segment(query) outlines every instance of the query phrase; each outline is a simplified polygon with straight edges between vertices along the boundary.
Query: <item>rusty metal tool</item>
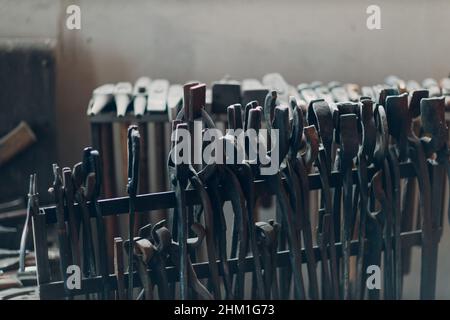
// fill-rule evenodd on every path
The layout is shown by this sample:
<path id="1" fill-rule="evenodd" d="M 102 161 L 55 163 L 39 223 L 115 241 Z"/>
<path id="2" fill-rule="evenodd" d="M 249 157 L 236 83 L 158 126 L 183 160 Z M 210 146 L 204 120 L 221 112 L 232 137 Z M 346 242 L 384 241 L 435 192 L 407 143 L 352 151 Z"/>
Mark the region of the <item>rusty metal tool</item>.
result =
<path id="1" fill-rule="evenodd" d="M 81 213 L 81 224 L 83 232 L 83 273 L 86 277 L 96 277 L 96 268 L 94 248 L 89 209 L 87 203 L 87 199 L 88 195 L 92 194 L 92 190 L 94 186 L 92 176 L 86 177 L 83 171 L 83 164 L 80 162 L 75 165 L 72 172 L 74 184 L 74 192 L 75 190 L 74 198 L 79 205 Z"/>
<path id="2" fill-rule="evenodd" d="M 294 282 L 294 286 L 295 298 L 300 299 L 305 298 L 305 293 L 302 273 L 301 268 L 300 240 L 296 233 L 293 214 L 286 191 L 282 185 L 280 172 L 273 175 L 266 175 L 262 176 L 267 182 L 272 191 L 277 196 L 277 204 L 280 209 L 281 220 L 286 232 L 288 245 L 290 249 L 290 259 Z M 277 92 L 273 91 L 266 97 L 265 109 L 264 113 L 270 115 L 266 120 L 273 129 L 278 129 L 279 159 L 284 159 L 289 149 L 289 134 L 285 129 L 289 124 L 289 114 L 288 107 L 276 107 Z M 252 116 L 259 118 L 258 109 L 251 109 L 249 115 L 250 123 Z M 266 110 L 272 108 L 275 110 Z"/>
<path id="3" fill-rule="evenodd" d="M 70 296 L 69 291 L 67 287 L 67 280 L 68 276 L 66 272 L 68 266 L 72 264 L 70 248 L 68 240 L 68 236 L 65 223 L 64 214 L 64 198 L 62 186 L 62 182 L 60 169 L 57 164 L 53 164 L 53 168 L 54 180 L 53 185 L 48 191 L 53 195 L 55 202 L 56 206 L 57 224 L 57 229 L 59 246 L 60 262 L 60 268 L 61 278 L 64 282 L 64 287 L 68 296 Z"/>
<path id="4" fill-rule="evenodd" d="M 353 189 L 353 183 L 352 172 L 353 160 L 357 154 L 358 146 L 357 135 L 355 135 L 357 128 L 356 115 L 352 114 L 343 114 L 339 116 L 339 124 L 341 152 L 341 163 L 340 170 L 343 177 L 343 202 L 344 210 L 342 219 L 341 236 L 343 255 L 342 280 L 342 296 L 345 300 L 350 299 L 350 243 L 352 235 L 351 232 L 352 221 L 351 221 Z"/>
<path id="5" fill-rule="evenodd" d="M 177 205 L 175 212 L 175 218 L 176 228 L 178 235 L 177 240 L 180 247 L 179 262 L 178 262 L 180 274 L 180 295 L 181 299 L 187 299 L 189 282 L 188 273 L 188 255 L 187 246 L 188 218 L 186 205 L 185 192 L 188 182 L 195 184 L 197 190 L 200 194 L 205 215 L 205 219 L 211 219 L 205 222 L 208 226 L 207 233 L 207 249 L 212 282 L 216 299 L 220 298 L 219 279 L 214 244 L 213 233 L 211 228 L 213 224 L 210 201 L 201 181 L 197 176 L 192 164 L 192 154 L 185 155 L 178 150 L 178 144 L 176 144 L 169 154 L 168 169 L 171 181 L 176 193 Z M 204 109 L 205 103 L 205 94 L 206 88 L 204 84 L 193 83 L 189 83 L 184 86 L 184 106 L 177 116 L 177 120 L 187 122 L 176 125 L 175 134 L 175 141 L 179 142 L 181 138 L 181 130 L 189 130 L 193 140 L 194 120 L 201 117 L 208 128 L 214 128 L 215 126 L 212 120 Z M 195 148 L 194 141 L 191 140 L 191 149 Z M 186 155 L 189 163 L 182 161 Z"/>
<path id="6" fill-rule="evenodd" d="M 368 164 L 372 162 L 372 160 L 376 142 L 376 130 L 375 119 L 373 109 L 373 101 L 370 99 L 362 99 L 359 104 L 357 113 L 359 118 L 358 131 L 360 132 L 361 138 L 357 161 L 358 174 L 359 200 L 360 213 L 359 217 L 358 238 L 359 244 L 357 258 L 354 292 L 354 299 L 362 299 L 364 293 L 363 272 L 365 251 L 366 229 L 366 223 L 369 213 L 368 200 L 369 194 L 368 185 L 369 183 L 367 170 Z"/>
<path id="7" fill-rule="evenodd" d="M 179 245 L 179 253 L 178 257 L 179 261 L 175 262 L 178 266 L 179 270 L 180 298 L 182 300 L 188 299 L 188 286 L 190 285 L 188 281 L 188 265 L 187 236 L 188 229 L 186 201 L 185 191 L 188 184 L 188 164 L 184 163 L 172 163 L 171 154 L 169 154 L 168 163 L 168 170 L 173 187 L 175 192 L 177 204 L 174 211 L 173 225 L 172 230 L 177 231 L 177 241 Z M 177 144 L 181 139 L 178 129 L 187 129 L 187 125 L 178 124 L 175 130 L 175 144 L 173 150 L 176 155 L 183 156 L 185 155 L 178 150 Z"/>
<path id="8" fill-rule="evenodd" d="M 133 300 L 133 258 L 134 246 L 133 248 L 134 240 L 135 216 L 135 203 L 137 194 L 139 174 L 140 137 L 139 131 L 137 126 L 130 126 L 128 129 L 128 173 L 127 192 L 129 195 L 129 222 L 128 237 L 129 241 L 128 256 L 128 268 L 129 272 L 128 287 L 128 299 Z"/>
<path id="9" fill-rule="evenodd" d="M 332 285 L 330 269 L 327 249 L 329 241 L 328 237 L 331 224 L 330 223 L 330 216 L 325 214 L 325 210 L 320 208 L 319 213 L 319 221 L 316 232 L 317 241 L 320 252 L 321 262 L 321 282 L 322 288 L 321 290 L 322 294 L 321 296 L 323 300 L 332 299 Z"/>
<path id="10" fill-rule="evenodd" d="M 305 134 L 309 139 L 310 142 L 314 141 L 319 142 L 317 154 L 317 165 L 322 185 L 321 196 L 321 200 L 323 207 L 330 216 L 332 220 L 332 226 L 329 231 L 330 245 L 330 258 L 331 286 L 333 299 L 340 299 L 339 278 L 339 263 L 334 242 L 339 240 L 341 225 L 340 213 L 341 203 L 341 187 L 335 187 L 333 200 L 331 197 L 330 185 L 328 180 L 328 176 L 331 172 L 333 133 L 333 117 L 332 112 L 333 108 L 325 100 L 315 100 L 310 103 L 307 114 L 308 124 L 314 126 L 315 130 L 310 127 L 305 128 Z M 316 135 L 320 134 L 320 140 Z"/>
<path id="11" fill-rule="evenodd" d="M 161 228 L 165 225 L 165 220 L 161 220 L 161 221 L 155 224 L 151 229 L 151 234 L 147 238 L 151 241 L 155 248 L 155 251 L 149 263 L 149 265 L 156 275 L 155 280 L 158 287 L 158 298 L 164 300 L 170 298 L 169 288 L 169 284 L 166 271 L 167 259 L 167 248 L 170 243 L 169 239 L 162 239 L 165 237 L 161 233 Z M 193 241 L 197 246 L 198 242 L 191 239 L 187 239 L 190 246 Z M 142 233 L 140 237 L 144 237 Z"/>
<path id="12" fill-rule="evenodd" d="M 314 254 L 313 247 L 312 230 L 310 218 L 309 206 L 304 205 L 307 198 L 299 193 L 304 193 L 309 194 L 309 187 L 306 187 L 307 173 L 304 165 L 297 163 L 300 161 L 297 157 L 301 147 L 303 134 L 303 122 L 304 124 L 303 114 L 294 97 L 290 97 L 290 106 L 293 111 L 293 119 L 290 137 L 289 151 L 286 163 L 286 167 L 285 174 L 287 183 L 290 188 L 289 192 L 291 200 L 291 205 L 298 218 L 294 216 L 296 220 L 295 223 L 298 230 L 298 236 L 303 236 L 303 240 L 306 253 L 309 283 L 309 292 L 312 299 L 319 299 L 319 294 L 318 281 L 316 271 L 317 267 Z M 289 127 L 283 130 L 289 130 Z"/>
<path id="13" fill-rule="evenodd" d="M 431 211 L 431 236 L 432 248 L 429 274 L 429 278 L 430 283 L 427 284 L 426 297 L 432 299 L 434 298 L 436 281 L 438 251 L 439 241 L 442 234 L 443 222 L 444 195 L 442 190 L 445 190 L 446 181 L 450 179 L 449 155 L 448 140 L 448 128 L 445 122 L 445 97 L 435 97 L 433 98 L 425 98 L 421 99 L 420 104 L 422 127 L 425 135 L 421 139 L 425 152 L 427 156 L 431 182 L 431 194 L 432 198 Z M 447 207 L 448 214 L 450 206 L 450 201 Z"/>
<path id="14" fill-rule="evenodd" d="M 63 187 L 65 202 L 67 210 L 67 220 L 68 224 L 69 234 L 72 256 L 72 262 L 78 266 L 81 266 L 81 254 L 79 240 L 79 220 L 75 213 L 74 204 L 74 184 L 72 176 L 72 172 L 70 168 L 66 167 L 62 170 Z"/>
<path id="15" fill-rule="evenodd" d="M 367 220 L 367 246 L 364 269 L 367 270 L 367 267 L 372 266 L 381 266 L 381 255 L 383 243 L 383 235 L 384 213 L 382 209 L 377 211 L 371 211 Z M 377 200 L 383 204 L 386 204 L 386 199 L 382 184 L 381 172 L 379 170 L 372 178 L 370 186 L 373 201 Z M 371 300 L 378 300 L 380 297 L 380 290 L 377 288 L 371 288 L 368 292 L 368 298 Z M 375 203 L 372 203 L 371 207 L 375 208 Z"/>
<path id="16" fill-rule="evenodd" d="M 417 216 L 417 221 L 420 220 L 416 212 L 417 186 L 417 177 L 411 177 L 406 179 L 404 186 L 404 193 L 401 206 L 401 231 L 411 231 L 413 228 L 414 217 Z M 407 85 L 409 96 L 408 114 L 413 121 L 419 118 L 420 114 L 420 100 L 429 96 L 428 90 L 424 89 L 417 83 L 409 81 Z M 401 262 L 402 274 L 408 274 L 410 270 L 412 248 L 403 248 Z M 401 283 L 399 283 L 400 287 L 399 289 L 401 292 Z M 398 277 L 399 280 L 402 280 L 402 277 Z"/>
<path id="17" fill-rule="evenodd" d="M 159 226 L 157 230 L 159 241 L 162 245 L 160 249 L 163 254 L 169 255 L 170 259 L 179 270 L 180 253 L 181 255 L 179 244 L 173 241 L 170 231 L 164 226 L 164 220 L 159 223 Z M 187 274 L 189 278 L 189 287 L 197 294 L 200 299 L 207 300 L 213 300 L 214 298 L 212 294 L 208 291 L 198 279 L 189 257 L 187 255 Z M 195 222 L 191 227 L 197 237 L 189 239 L 188 238 L 187 245 L 193 249 L 199 247 L 205 236 L 206 232 L 203 226 Z"/>
<path id="18" fill-rule="evenodd" d="M 184 101 L 188 101 L 177 116 L 177 120 L 185 121 L 187 125 L 184 129 L 188 129 L 191 134 L 191 152 L 188 163 L 187 177 L 192 186 L 196 189 L 200 196 L 204 213 L 206 229 L 206 249 L 209 262 L 209 267 L 211 276 L 209 281 L 216 299 L 221 299 L 220 283 L 218 267 L 216 262 L 217 258 L 213 225 L 214 218 L 210 199 L 205 189 L 205 186 L 198 174 L 200 171 L 199 165 L 194 163 L 196 148 L 202 147 L 202 142 L 194 140 L 195 136 L 194 132 L 195 128 L 194 125 L 195 121 L 202 120 L 205 127 L 209 129 L 215 129 L 215 125 L 210 116 L 205 109 L 206 101 L 206 86 L 203 84 L 187 84 L 185 87 Z M 203 169 L 206 171 L 215 166 L 207 166 Z"/>
<path id="19" fill-rule="evenodd" d="M 369 213 L 366 220 L 366 229 L 367 245 L 365 248 L 364 257 L 363 270 L 367 270 L 368 266 L 374 265 L 380 267 L 381 265 L 381 255 L 383 243 L 383 231 L 384 227 L 387 201 L 383 186 L 382 171 L 388 151 L 388 124 L 384 107 L 381 105 L 377 105 L 374 110 L 375 125 L 377 130 L 376 141 L 373 157 L 374 164 L 378 170 L 372 178 L 369 188 Z M 367 292 L 370 300 L 378 300 L 380 296 L 380 290 L 373 288 Z M 366 273 L 363 271 L 361 279 L 362 284 L 361 297 L 364 298 L 365 291 L 364 288 L 366 281 Z M 381 210 L 377 210 L 379 203 L 382 207 Z"/>
<path id="20" fill-rule="evenodd" d="M 93 186 L 87 189 L 90 193 L 88 193 L 86 198 L 90 201 L 90 205 L 94 208 L 96 222 L 99 259 L 99 269 L 102 280 L 102 299 L 108 299 L 109 293 L 109 285 L 107 280 L 109 275 L 107 263 L 108 261 L 106 245 L 106 236 L 103 216 L 98 201 L 101 189 L 102 173 L 100 156 L 97 150 L 88 147 L 84 149 L 83 160 L 83 168 L 86 176 L 87 182 Z"/>
<path id="21" fill-rule="evenodd" d="M 255 222 L 255 203 L 256 199 L 255 194 L 254 177 L 254 173 L 252 169 L 252 164 L 245 160 L 241 163 L 236 159 L 237 166 L 231 166 L 231 168 L 238 179 L 245 197 L 247 214 L 246 216 L 248 229 L 249 247 L 253 255 L 254 260 L 253 279 L 254 279 L 253 284 L 254 291 L 258 298 L 262 299 L 266 296 L 262 273 L 259 248 L 257 244 L 256 231 L 254 226 Z M 256 107 L 257 103 L 254 101 L 247 104 L 244 116 L 244 122 L 243 124 L 241 113 L 241 105 L 228 106 L 229 128 L 236 130 L 242 129 L 247 126 L 249 110 Z M 248 156 L 248 145 L 246 146 L 244 141 L 240 140 L 239 137 L 228 137 L 228 140 L 232 139 L 231 143 L 234 143 L 236 153 L 237 152 L 241 152 Z"/>
<path id="22" fill-rule="evenodd" d="M 412 131 L 410 125 L 406 125 L 412 120 L 408 115 L 408 99 L 407 94 L 396 96 L 387 96 L 386 101 L 387 108 L 388 120 L 391 118 L 393 123 L 402 119 L 408 123 L 402 126 L 395 126 L 396 130 L 405 130 L 401 135 L 405 135 L 408 142 L 408 150 L 410 159 L 414 166 L 417 176 L 420 192 L 420 196 L 419 201 L 420 205 L 422 232 L 422 250 L 421 254 L 422 264 L 421 272 L 420 295 L 422 299 L 433 299 L 435 292 L 435 279 L 436 275 L 434 266 L 435 260 L 436 249 L 433 245 L 433 219 L 432 214 L 430 177 L 428 171 L 426 157 L 424 149 L 418 137 Z M 400 158 L 402 150 L 400 148 Z"/>
<path id="23" fill-rule="evenodd" d="M 380 94 L 379 104 L 385 106 L 386 110 L 388 125 L 388 131 L 397 145 L 388 145 L 385 159 L 380 166 L 383 172 L 385 193 L 387 200 L 386 209 L 384 213 L 385 222 L 384 227 L 384 283 L 385 281 L 384 296 L 385 299 L 396 299 L 399 290 L 398 287 L 398 271 L 399 256 L 400 246 L 400 223 L 401 219 L 400 202 L 400 182 L 399 161 L 406 161 L 407 153 L 406 146 L 407 148 L 407 126 L 411 124 L 408 113 L 401 115 L 389 102 L 388 98 L 399 93 L 397 86 L 392 89 L 383 89 Z"/>
<path id="24" fill-rule="evenodd" d="M 22 232 L 20 243 L 19 256 L 19 272 L 25 272 L 25 262 L 26 248 L 27 238 L 31 221 L 31 217 L 38 214 L 39 207 L 38 198 L 38 194 L 36 190 L 36 174 L 32 174 L 30 177 L 28 197 L 27 213 L 24 225 Z"/>
<path id="25" fill-rule="evenodd" d="M 391 145 L 387 154 L 387 160 L 392 180 L 392 189 L 393 187 L 392 198 L 393 234 L 394 241 L 393 248 L 394 255 L 393 260 L 393 266 L 394 270 L 393 277 L 393 292 L 389 298 L 401 299 L 402 290 L 402 252 L 400 235 L 402 227 L 402 214 L 400 202 L 401 188 L 399 166 L 399 161 L 407 161 L 407 151 L 399 152 L 403 148 L 398 145 L 408 143 L 399 137 L 399 133 L 404 135 L 408 130 L 407 128 L 398 130 L 391 129 L 390 132 L 394 133 L 393 137 L 397 144 Z M 428 91 L 416 89 L 409 92 L 409 103 L 407 116 L 412 120 L 420 115 L 420 101 L 424 98 L 428 97 Z M 392 124 L 397 127 L 406 126 L 410 126 L 410 121 L 397 121 L 395 118 Z M 404 219 L 410 219 L 412 224 L 413 215 L 413 211 L 405 211 L 409 216 Z M 414 202 L 414 198 L 405 197 L 405 202 Z M 410 179 L 407 183 L 407 187 L 413 186 Z M 411 191 L 407 190 L 405 194 L 409 195 Z M 404 207 L 409 207 L 409 204 Z"/>
<path id="26" fill-rule="evenodd" d="M 323 239 L 321 243 L 329 249 L 329 266 L 330 272 L 329 277 L 330 283 L 326 293 L 328 298 L 338 300 L 340 295 L 339 292 L 338 267 L 337 253 L 335 246 L 335 238 L 332 213 L 333 215 L 332 203 L 332 199 L 329 180 L 329 172 L 327 171 L 326 154 L 324 147 L 320 140 L 315 125 L 311 125 L 304 128 L 304 132 L 307 142 L 307 150 L 303 158 L 311 160 L 305 160 L 306 163 L 310 162 L 315 163 L 319 171 L 319 175 L 322 187 L 321 193 L 323 206 L 319 211 L 319 226 L 317 231 Z M 325 220 L 329 220 L 329 222 L 325 222 Z M 320 222 L 324 223 L 321 226 Z M 307 175 L 305 181 L 307 182 Z"/>
<path id="27" fill-rule="evenodd" d="M 144 291 L 143 296 L 145 300 L 153 300 L 154 298 L 153 292 L 154 282 L 151 278 L 147 270 L 147 266 L 155 253 L 156 249 L 152 243 L 147 238 L 138 237 L 133 240 L 133 249 L 132 253 L 133 255 L 132 259 L 134 260 L 133 262 L 136 266 L 140 281 Z M 125 243 L 126 252 L 129 252 L 131 242 L 128 239 Z M 130 278 L 130 272 L 129 274 L 129 280 Z"/>

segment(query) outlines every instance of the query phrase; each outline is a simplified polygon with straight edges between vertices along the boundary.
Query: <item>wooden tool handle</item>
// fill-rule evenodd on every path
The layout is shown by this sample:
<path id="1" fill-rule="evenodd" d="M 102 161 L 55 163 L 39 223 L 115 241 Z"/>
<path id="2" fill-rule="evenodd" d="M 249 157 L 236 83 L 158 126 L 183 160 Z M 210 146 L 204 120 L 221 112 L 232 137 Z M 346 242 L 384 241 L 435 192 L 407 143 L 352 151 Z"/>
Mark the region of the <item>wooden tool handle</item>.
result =
<path id="1" fill-rule="evenodd" d="M 37 141 L 36 137 L 34 133 L 26 122 L 22 121 L 20 124 L 5 136 L 0 139 L 0 167 L 10 160 L 15 156 L 24 150 Z"/>

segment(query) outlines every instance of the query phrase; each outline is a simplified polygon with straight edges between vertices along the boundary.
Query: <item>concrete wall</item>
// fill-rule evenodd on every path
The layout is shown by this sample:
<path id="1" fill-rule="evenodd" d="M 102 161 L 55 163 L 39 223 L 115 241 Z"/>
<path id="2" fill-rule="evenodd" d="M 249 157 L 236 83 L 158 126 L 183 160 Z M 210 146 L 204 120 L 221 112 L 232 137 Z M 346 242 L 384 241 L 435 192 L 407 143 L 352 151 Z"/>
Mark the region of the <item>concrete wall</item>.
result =
<path id="1" fill-rule="evenodd" d="M 387 74 L 393 73 L 403 78 L 421 80 L 426 77 L 443 78 L 450 70 L 450 43 L 447 37 L 450 30 L 450 2 L 446 0 L 422 1 L 353 0 L 345 1 L 322 0 L 318 1 L 283 1 L 253 0 L 240 1 L 172 0 L 134 1 L 104 0 L 0 0 L 0 37 L 54 38 L 59 42 L 57 97 L 58 141 L 60 164 L 72 164 L 79 159 L 81 149 L 90 142 L 89 128 L 85 113 L 91 91 L 96 85 L 123 80 L 134 81 L 138 76 L 162 77 L 179 84 L 194 78 L 208 83 L 227 74 L 239 79 L 246 77 L 259 77 L 268 72 L 279 71 L 292 84 L 317 80 L 327 81 L 336 80 L 366 84 L 380 83 Z M 80 4 L 82 12 L 82 28 L 78 32 L 65 29 L 66 8 L 68 4 Z M 381 6 L 382 30 L 370 31 L 366 28 L 366 8 L 370 3 Z M 439 297 L 450 297 L 448 276 L 438 283 Z M 441 276 L 449 269 L 450 262 L 447 258 L 442 265 Z"/>
<path id="2" fill-rule="evenodd" d="M 172 0 L 160 1 L 130 0 L 77 0 L 0 0 L 0 37 L 50 37 L 59 40 L 57 106 L 58 128 L 66 133 L 57 138 L 61 162 L 71 162 L 78 158 L 80 148 L 89 143 L 89 130 L 84 112 L 92 88 L 100 84 L 122 80 L 133 80 L 142 75 L 167 78 L 172 82 L 183 82 L 194 78 L 208 83 L 227 74 L 237 78 L 260 77 L 267 72 L 280 71 L 291 84 L 316 80 L 328 81 L 337 80 L 368 84 L 380 82 L 392 72 L 406 79 L 422 79 L 428 76 L 441 78 L 450 71 L 450 43 L 445 36 L 450 30 L 449 19 L 450 1 L 435 0 L 431 4 L 423 1 L 333 1 L 329 0 L 313 1 L 261 1 L 250 0 L 240 1 Z M 73 3 L 81 5 L 83 27 L 78 32 L 65 29 L 66 6 Z M 381 7 L 382 30 L 369 31 L 366 27 L 366 6 L 374 3 Z"/>

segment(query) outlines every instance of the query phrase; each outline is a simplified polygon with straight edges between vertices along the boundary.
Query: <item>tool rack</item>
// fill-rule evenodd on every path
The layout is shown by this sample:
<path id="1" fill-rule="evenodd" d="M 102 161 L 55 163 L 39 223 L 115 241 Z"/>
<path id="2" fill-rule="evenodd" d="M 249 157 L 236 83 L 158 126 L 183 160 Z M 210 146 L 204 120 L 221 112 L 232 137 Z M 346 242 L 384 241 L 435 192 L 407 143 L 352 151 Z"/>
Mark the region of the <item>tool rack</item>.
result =
<path id="1" fill-rule="evenodd" d="M 38 286 L 40 299 L 61 299 L 61 297 L 68 297 L 67 291 L 65 291 L 63 281 L 55 281 L 50 278 L 48 263 L 48 253 L 46 237 L 46 225 L 56 224 L 56 212 L 54 206 L 41 208 L 39 214 L 32 217 L 34 241 L 35 248 L 40 251 L 36 253 L 37 264 Z M 138 195 L 136 201 L 136 213 L 140 212 L 174 208 L 175 204 L 175 193 L 171 191 L 145 194 Z M 107 199 L 99 200 L 99 204 L 103 217 L 116 215 L 127 214 L 129 206 L 129 197 Z M 98 276 L 94 278 L 82 279 L 81 284 L 81 289 L 74 289 L 70 291 L 69 296 L 77 296 L 97 292 L 102 285 L 102 278 Z M 422 230 L 408 231 L 401 234 L 402 249 L 414 246 L 421 246 L 422 240 Z M 416 176 L 415 170 L 411 162 L 400 163 L 400 178 L 408 178 Z M 199 279 L 203 279 L 209 276 L 208 262 L 193 263 L 193 265 Z M 277 268 L 289 265 L 289 251 L 278 251 L 277 256 Z M 321 188 L 319 173 L 309 174 L 309 182 L 310 190 L 316 190 Z M 186 196 L 188 206 L 200 204 L 200 197 L 192 190 L 188 190 Z M 340 172 L 333 171 L 330 177 L 330 187 L 336 187 L 342 184 Z M 170 282 L 176 282 L 178 274 L 173 266 L 166 268 L 168 276 Z M 255 181 L 256 194 L 260 194 L 262 190 L 268 190 L 264 181 Z M 247 256 L 245 263 L 245 272 L 251 272 L 253 265 L 253 256 Z M 115 275 L 110 273 L 108 280 L 111 289 L 115 290 L 117 286 Z M 237 271 L 237 259 L 230 259 L 230 273 L 234 275 Z M 358 241 L 354 240 L 351 244 L 351 255 L 356 255 L 358 248 Z M 318 262 L 321 259 L 318 246 L 313 249 Z M 336 246 L 338 257 L 341 257 L 341 244 L 337 242 Z M 139 286 L 139 277 L 134 275 L 134 287 Z M 353 183 L 357 182 L 357 171 L 353 169 Z M 93 205 L 89 204 L 89 208 L 92 218 L 95 214 Z M 375 169 L 368 167 L 369 178 L 375 173 Z M 305 252 L 302 248 L 302 262 L 305 263 Z M 127 285 L 128 274 L 125 272 L 125 284 Z M 79 210 L 78 205 L 75 205 L 75 210 Z"/>

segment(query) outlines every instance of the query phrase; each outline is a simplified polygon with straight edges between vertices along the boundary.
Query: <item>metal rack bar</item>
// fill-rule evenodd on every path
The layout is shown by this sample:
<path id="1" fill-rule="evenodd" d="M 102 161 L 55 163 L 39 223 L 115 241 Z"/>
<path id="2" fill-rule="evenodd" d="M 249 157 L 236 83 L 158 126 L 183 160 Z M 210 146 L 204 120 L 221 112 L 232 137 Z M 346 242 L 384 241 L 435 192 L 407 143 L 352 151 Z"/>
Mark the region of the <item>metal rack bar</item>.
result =
<path id="1" fill-rule="evenodd" d="M 46 283 L 39 286 L 39 290 L 41 297 L 48 299 L 58 299 L 65 295 L 64 286 L 62 281 L 56 281 L 58 282 Z M 102 283 L 101 277 L 94 277 L 96 278 L 83 279 L 81 285 L 81 289 L 75 289 L 71 291 L 73 296 L 88 294 L 97 292 Z M 416 231 L 406 232 L 401 234 L 402 248 L 406 247 L 421 246 L 421 229 Z M 198 278 L 203 279 L 208 278 L 209 272 L 208 262 L 193 263 L 193 266 Z M 281 267 L 289 264 L 289 250 L 277 252 L 277 267 Z M 178 280 L 178 273 L 175 267 L 171 266 L 166 268 L 169 282 L 173 282 Z M 245 272 L 251 272 L 253 269 L 253 256 L 248 256 L 245 261 Z M 229 260 L 230 274 L 237 273 L 237 257 Z M 351 242 L 351 256 L 357 255 L 359 244 L 358 239 Z M 117 286 L 115 275 L 109 275 L 108 281 L 111 289 L 115 290 Z M 314 253 L 317 261 L 321 261 L 319 247 L 315 246 Z M 135 272 L 134 281 L 134 287 L 140 286 L 138 274 Z M 342 252 L 341 247 L 341 243 L 336 243 L 336 249 L 339 258 Z M 301 249 L 302 261 L 306 259 L 305 249 Z M 128 274 L 125 274 L 125 284 L 127 287 L 128 279 Z M 155 276 L 152 270 L 149 270 L 150 276 Z M 219 267 L 221 277 L 223 272 Z"/>
<path id="2" fill-rule="evenodd" d="M 153 193 L 138 195 L 136 201 L 136 212 L 148 211 L 173 208 L 175 205 L 175 193 L 170 190 L 165 192 Z M 128 213 L 129 203 L 129 196 L 110 199 L 99 200 L 100 208 L 103 216 L 115 215 Z M 400 163 L 400 172 L 401 178 L 415 177 L 415 170 L 411 162 Z M 55 206 L 41 208 L 45 211 L 47 224 L 51 224 L 56 223 L 56 217 Z M 308 175 L 309 180 L 310 190 L 316 190 L 321 188 L 320 177 L 318 173 Z M 200 198 L 194 190 L 187 190 L 186 199 L 189 206 L 200 204 Z M 340 173 L 335 171 L 330 175 L 330 187 L 336 187 L 341 185 L 342 181 Z M 256 181 L 256 195 L 263 191 L 268 191 L 265 181 Z M 369 179 L 376 172 L 376 168 L 370 167 L 368 171 Z M 355 168 L 353 171 L 353 181 L 357 182 L 357 172 Z M 95 216 L 93 205 L 89 205 L 92 217 Z M 79 210 L 78 204 L 75 204 L 75 210 Z"/>

